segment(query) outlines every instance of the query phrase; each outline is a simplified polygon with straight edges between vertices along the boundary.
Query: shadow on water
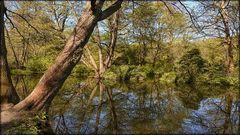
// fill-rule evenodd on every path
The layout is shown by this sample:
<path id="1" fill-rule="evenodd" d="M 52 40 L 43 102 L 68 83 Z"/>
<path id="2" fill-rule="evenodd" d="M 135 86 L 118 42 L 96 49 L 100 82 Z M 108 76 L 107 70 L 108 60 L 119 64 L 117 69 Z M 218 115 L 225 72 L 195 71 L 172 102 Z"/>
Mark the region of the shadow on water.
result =
<path id="1" fill-rule="evenodd" d="M 224 88 L 213 86 L 186 86 L 162 85 L 157 81 L 151 80 L 140 83 L 113 84 L 105 81 L 87 80 L 82 80 L 78 78 L 70 77 L 66 81 L 60 91 L 54 99 L 49 110 L 49 122 L 55 134 L 87 134 L 92 133 L 96 134 L 115 133 L 194 133 L 238 133 L 239 116 L 238 113 L 238 101 L 237 96 L 238 92 L 236 88 Z M 22 98 L 26 97 L 31 91 L 39 78 L 35 77 L 35 81 L 32 77 L 21 76 L 23 77 L 14 77 L 16 87 L 17 87 Z"/>

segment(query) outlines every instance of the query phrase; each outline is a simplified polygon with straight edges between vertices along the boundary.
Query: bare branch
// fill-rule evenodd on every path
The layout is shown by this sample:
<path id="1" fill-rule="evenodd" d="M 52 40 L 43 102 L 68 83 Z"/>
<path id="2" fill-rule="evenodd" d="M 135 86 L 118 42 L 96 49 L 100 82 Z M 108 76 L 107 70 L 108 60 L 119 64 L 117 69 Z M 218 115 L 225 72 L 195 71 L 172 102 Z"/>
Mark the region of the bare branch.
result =
<path id="1" fill-rule="evenodd" d="M 16 28 L 17 33 L 25 40 L 25 38 L 14 24 L 11 19 L 10 19 L 6 13 L 5 11 L 5 13 L 6 17 L 9 21 L 13 27 L 15 30 Z"/>
<path id="2" fill-rule="evenodd" d="M 11 40 L 9 33 L 5 25 L 4 25 L 6 32 L 6 34 L 8 41 L 13 53 L 17 66 L 19 67 L 19 60 L 18 59 L 15 51 L 12 43 Z"/>
<path id="3" fill-rule="evenodd" d="M 86 59 L 85 55 L 82 55 L 81 61 L 84 63 L 82 64 L 84 64 L 91 69 L 95 71 L 96 70 L 98 70 L 94 68 Z"/>
<path id="4" fill-rule="evenodd" d="M 28 20 L 21 15 L 8 9 L 5 9 L 9 12 L 17 15 L 20 17 L 31 27 L 38 33 L 40 33 L 35 27 L 28 22 Z"/>
<path id="5" fill-rule="evenodd" d="M 74 15 L 74 18 L 76 22 L 78 21 L 78 17 L 73 5 L 72 4 L 69 0 L 66 1 L 69 3 L 69 4 Z"/>
<path id="6" fill-rule="evenodd" d="M 200 32 L 199 27 L 196 26 L 194 19 L 192 16 L 192 15 L 185 5 L 180 1 L 182 0 L 178 0 L 179 2 L 184 8 L 187 12 L 195 28 Z"/>
<path id="7" fill-rule="evenodd" d="M 91 63 L 95 69 L 98 69 L 95 59 L 94 59 L 92 54 L 87 45 L 85 48 L 87 51 L 87 53 L 90 59 Z"/>
<path id="8" fill-rule="evenodd" d="M 166 2 L 162 1 L 163 3 L 167 8 L 170 13 L 170 14 L 174 14 L 173 13 L 169 7 Z"/>

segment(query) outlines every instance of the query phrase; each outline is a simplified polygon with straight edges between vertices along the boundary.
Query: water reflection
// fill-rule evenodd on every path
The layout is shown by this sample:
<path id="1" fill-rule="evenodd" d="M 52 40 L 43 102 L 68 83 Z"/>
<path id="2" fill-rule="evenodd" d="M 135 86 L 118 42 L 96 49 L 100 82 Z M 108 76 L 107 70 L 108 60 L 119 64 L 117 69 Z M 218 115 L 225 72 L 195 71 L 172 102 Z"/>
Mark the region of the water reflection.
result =
<path id="1" fill-rule="evenodd" d="M 186 133 L 193 133 L 191 132 L 200 133 L 217 133 L 230 134 L 237 133 L 238 129 L 239 118 L 238 111 L 237 103 L 235 102 L 234 104 L 233 100 L 233 96 L 231 94 L 227 93 L 221 98 L 208 98 L 200 102 L 200 106 L 199 109 L 195 110 L 192 111 L 187 119 L 186 118 L 183 124 L 185 134 Z"/>
<path id="2" fill-rule="evenodd" d="M 224 88 L 209 86 L 184 86 L 162 85 L 156 81 L 146 81 L 143 83 L 117 84 L 113 84 L 106 82 L 91 80 L 87 80 L 81 81 L 77 78 L 68 78 L 63 87 L 53 101 L 49 110 L 50 123 L 54 132 L 57 134 L 105 134 L 109 133 L 113 134 L 122 133 L 134 134 L 143 133 L 217 133 L 234 134 L 238 133 L 239 115 L 239 109 L 237 96 L 238 92 L 236 88 Z"/>

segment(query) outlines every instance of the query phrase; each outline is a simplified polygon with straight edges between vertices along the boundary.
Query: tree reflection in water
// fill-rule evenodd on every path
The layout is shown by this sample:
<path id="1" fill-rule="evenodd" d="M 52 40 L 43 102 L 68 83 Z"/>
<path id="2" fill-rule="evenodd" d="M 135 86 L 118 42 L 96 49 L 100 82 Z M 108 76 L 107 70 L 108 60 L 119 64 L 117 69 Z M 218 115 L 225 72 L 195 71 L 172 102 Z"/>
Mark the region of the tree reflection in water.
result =
<path id="1" fill-rule="evenodd" d="M 217 133 L 234 134 L 238 133 L 239 116 L 238 115 L 239 108 L 238 106 L 239 102 L 237 98 L 238 92 L 236 88 L 222 88 L 214 86 L 181 86 L 163 85 L 153 80 L 140 83 L 118 84 L 111 84 L 106 82 L 91 80 L 81 81 L 76 78 L 68 78 L 63 87 L 56 97 L 54 99 L 49 110 L 50 125 L 56 134 L 87 134 L 91 133 L 98 134 L 113 133 L 111 134 L 124 133 L 208 133 Z M 25 89 L 31 89 L 31 85 L 26 83 L 27 79 L 25 77 Z M 21 87 L 23 81 L 18 80 L 17 85 Z M 23 98 L 26 93 L 22 92 Z"/>
<path id="2" fill-rule="evenodd" d="M 223 95 L 217 98 L 208 98 L 201 101 L 199 109 L 195 110 L 193 110 L 189 117 L 184 121 L 183 125 L 185 129 L 184 130 L 185 133 L 217 133 L 230 134 L 234 134 L 238 133 L 238 129 L 239 119 L 237 102 L 231 92 L 228 92 Z"/>

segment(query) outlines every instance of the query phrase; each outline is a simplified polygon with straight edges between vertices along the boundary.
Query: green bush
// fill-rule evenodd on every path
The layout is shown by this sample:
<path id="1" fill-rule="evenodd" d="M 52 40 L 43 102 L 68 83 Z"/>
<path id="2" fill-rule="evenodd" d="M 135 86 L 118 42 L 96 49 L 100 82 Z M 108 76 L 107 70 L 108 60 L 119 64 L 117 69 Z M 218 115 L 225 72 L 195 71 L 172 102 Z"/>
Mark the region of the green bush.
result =
<path id="1" fill-rule="evenodd" d="M 18 75 L 29 75 L 33 73 L 32 71 L 28 69 L 24 70 L 20 69 L 11 69 L 11 74 Z"/>
<path id="2" fill-rule="evenodd" d="M 237 86 L 238 84 L 238 79 L 234 77 L 217 77 L 209 81 L 209 84 L 217 85 L 226 86 Z"/>
<path id="3" fill-rule="evenodd" d="M 155 77 L 155 72 L 154 68 L 150 65 L 147 65 L 143 66 L 143 72 L 144 72 L 146 77 L 151 79 Z"/>
<path id="4" fill-rule="evenodd" d="M 74 68 L 72 72 L 73 75 L 79 77 L 85 77 L 91 74 L 92 71 L 88 68 L 85 66 L 81 64 L 77 64 Z"/>
<path id="5" fill-rule="evenodd" d="M 103 75 L 104 79 L 111 80 L 117 80 L 117 74 L 109 70 L 107 70 Z"/>
<path id="6" fill-rule="evenodd" d="M 113 64 L 109 70 L 115 74 L 116 75 L 116 79 L 120 81 L 129 81 L 131 76 L 133 75 L 131 73 L 134 68 L 134 66 L 124 65 L 118 66 L 114 66 Z"/>
<path id="7" fill-rule="evenodd" d="M 176 80 L 178 84 L 179 82 L 184 83 L 192 83 L 196 82 L 197 77 L 201 74 L 203 74 L 206 70 L 206 65 L 205 67 L 206 62 L 205 61 L 201 56 L 200 51 L 197 49 L 192 49 L 188 51 L 183 55 L 180 60 L 177 64 L 177 76 Z"/>
<path id="8" fill-rule="evenodd" d="M 114 65 L 136 65 L 140 62 L 138 62 L 138 57 L 137 59 L 138 53 L 137 55 L 136 49 L 132 48 L 128 47 L 130 48 L 128 48 L 117 58 L 113 62 Z"/>
<path id="9" fill-rule="evenodd" d="M 44 112 L 39 112 L 41 113 L 37 113 L 34 117 L 25 118 L 27 119 L 23 122 L 19 123 L 20 124 L 13 127 L 8 130 L 7 129 L 7 133 L 11 135 L 12 134 L 40 134 L 43 127 L 40 126 L 45 123 L 46 123 L 47 119 L 47 114 Z"/>
<path id="10" fill-rule="evenodd" d="M 37 72 L 42 72 L 46 70 L 47 70 L 47 68 L 51 65 L 52 61 L 52 59 L 48 57 L 33 57 L 35 58 L 30 58 L 28 62 L 27 63 L 26 67 L 32 71 Z"/>
<path id="11" fill-rule="evenodd" d="M 207 71 L 207 72 L 209 76 L 209 78 L 222 77 L 226 76 L 226 67 L 224 63 L 215 63 L 213 64 L 208 66 Z"/>
<path id="12" fill-rule="evenodd" d="M 169 73 L 164 73 L 160 79 L 160 82 L 165 83 L 174 83 L 176 78 L 176 73 L 174 72 L 167 72 Z"/>

